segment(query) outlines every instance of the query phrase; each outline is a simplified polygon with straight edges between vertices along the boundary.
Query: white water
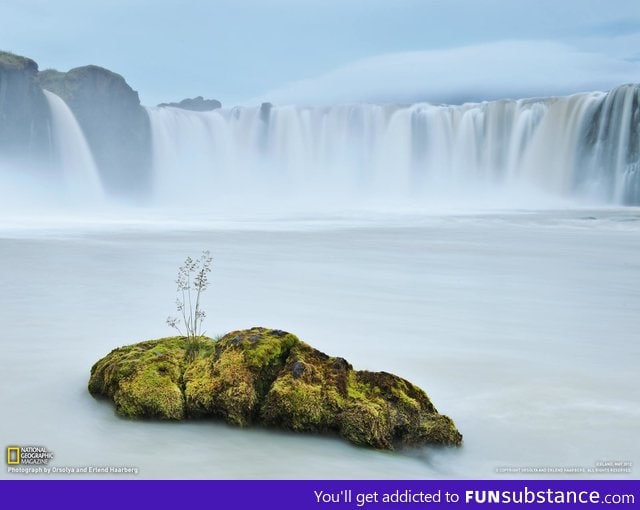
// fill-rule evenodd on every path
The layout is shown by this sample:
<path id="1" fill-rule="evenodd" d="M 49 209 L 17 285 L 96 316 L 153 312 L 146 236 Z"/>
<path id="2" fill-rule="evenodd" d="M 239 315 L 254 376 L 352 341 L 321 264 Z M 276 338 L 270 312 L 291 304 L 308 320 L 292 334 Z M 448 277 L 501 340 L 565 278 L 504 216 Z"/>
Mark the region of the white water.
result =
<path id="1" fill-rule="evenodd" d="M 61 98 L 52 92 L 44 90 L 51 112 L 53 142 L 57 159 L 57 166 L 62 170 L 64 178 L 64 184 L 63 188 L 66 198 L 76 203 L 95 205 L 96 200 L 100 201 L 104 198 L 100 175 L 89 146 L 81 129 L 71 110 Z"/>
<path id="2" fill-rule="evenodd" d="M 171 108 L 149 108 L 154 148 L 155 196 L 159 204 L 190 202 L 236 204 L 241 200 L 244 208 L 266 203 L 303 204 L 324 210 L 341 205 L 375 204 L 381 207 L 401 204 L 427 207 L 433 202 L 451 200 L 463 202 L 488 196 L 488 203 L 522 205 L 523 195 L 539 206 L 541 194 L 615 203 L 636 203 L 640 201 L 640 138 L 638 97 L 640 89 L 629 84 L 607 94 L 598 92 L 555 98 L 495 102 L 457 106 L 439 106 L 416 104 L 409 106 L 347 105 L 324 108 L 308 108 L 289 106 L 266 108 L 237 108 L 200 113 Z"/>

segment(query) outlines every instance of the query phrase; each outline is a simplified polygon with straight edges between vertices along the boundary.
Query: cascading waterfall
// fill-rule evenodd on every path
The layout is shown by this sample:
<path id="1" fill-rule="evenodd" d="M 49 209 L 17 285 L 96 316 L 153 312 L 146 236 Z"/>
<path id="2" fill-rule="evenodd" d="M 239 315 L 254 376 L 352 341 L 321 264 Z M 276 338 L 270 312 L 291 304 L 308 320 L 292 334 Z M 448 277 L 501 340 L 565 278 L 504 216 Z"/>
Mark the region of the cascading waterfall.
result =
<path id="1" fill-rule="evenodd" d="M 103 190 L 98 169 L 82 130 L 69 107 L 60 97 L 50 91 L 44 90 L 51 111 L 53 144 L 55 149 L 57 164 L 63 171 L 66 190 L 74 202 L 94 202 L 103 198 Z"/>
<path id="2" fill-rule="evenodd" d="M 557 98 L 510 100 L 455 106 L 436 106 L 424 103 L 407 106 L 387 106 L 363 104 L 317 108 L 281 106 L 242 107 L 195 113 L 174 108 L 149 108 L 154 150 L 155 196 L 162 202 L 172 198 L 180 200 L 221 200 L 230 196 L 247 202 L 261 198 L 276 201 L 290 195 L 304 202 L 313 196 L 334 201 L 339 197 L 406 197 L 419 202 L 442 192 L 472 191 L 489 187 L 508 191 L 510 187 L 528 187 L 561 196 L 573 196 L 620 204 L 640 204 L 640 87 L 626 84 L 608 93 L 596 92 Z"/>

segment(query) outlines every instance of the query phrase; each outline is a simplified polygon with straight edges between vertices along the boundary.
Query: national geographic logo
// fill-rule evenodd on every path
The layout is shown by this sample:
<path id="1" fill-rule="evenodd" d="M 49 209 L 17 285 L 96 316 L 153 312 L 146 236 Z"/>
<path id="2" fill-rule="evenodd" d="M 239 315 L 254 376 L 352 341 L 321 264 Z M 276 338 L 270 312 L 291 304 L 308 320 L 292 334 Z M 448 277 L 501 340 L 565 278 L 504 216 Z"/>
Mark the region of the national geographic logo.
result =
<path id="1" fill-rule="evenodd" d="M 6 450 L 7 455 L 6 459 L 7 465 L 46 465 L 54 457 L 54 453 L 46 448 L 41 446 L 9 446 Z"/>

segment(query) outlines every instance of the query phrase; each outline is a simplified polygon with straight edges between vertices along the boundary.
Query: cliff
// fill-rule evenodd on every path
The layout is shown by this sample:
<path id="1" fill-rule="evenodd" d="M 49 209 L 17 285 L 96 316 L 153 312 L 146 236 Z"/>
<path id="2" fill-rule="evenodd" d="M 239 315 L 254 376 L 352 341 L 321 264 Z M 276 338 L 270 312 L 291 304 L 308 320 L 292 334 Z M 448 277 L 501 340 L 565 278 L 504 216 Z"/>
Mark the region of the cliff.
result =
<path id="1" fill-rule="evenodd" d="M 24 163 L 32 163 L 48 159 L 51 154 L 50 129 L 50 113 L 48 103 L 38 83 L 38 65 L 31 59 L 0 51 L 0 153 L 4 161 L 14 161 Z"/>
<path id="2" fill-rule="evenodd" d="M 46 70 L 39 73 L 36 78 L 40 86 L 60 96 L 72 110 L 86 137 L 102 176 L 103 181 L 108 191 L 121 195 L 142 194 L 149 184 L 151 167 L 151 136 L 149 119 L 144 108 L 140 104 L 138 93 L 131 88 L 122 76 L 101 67 L 90 65 L 72 69 L 66 73 L 53 70 Z"/>

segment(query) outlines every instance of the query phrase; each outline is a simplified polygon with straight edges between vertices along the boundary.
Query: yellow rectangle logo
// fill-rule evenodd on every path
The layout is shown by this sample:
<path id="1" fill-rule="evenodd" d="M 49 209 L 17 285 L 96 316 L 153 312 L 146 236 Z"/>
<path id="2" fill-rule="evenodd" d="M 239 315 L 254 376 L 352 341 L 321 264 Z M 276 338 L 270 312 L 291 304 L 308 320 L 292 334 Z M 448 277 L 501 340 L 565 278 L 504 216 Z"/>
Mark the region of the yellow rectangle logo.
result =
<path id="1" fill-rule="evenodd" d="M 10 465 L 15 465 L 20 464 L 20 448 L 18 447 L 7 447 L 7 464 Z"/>

